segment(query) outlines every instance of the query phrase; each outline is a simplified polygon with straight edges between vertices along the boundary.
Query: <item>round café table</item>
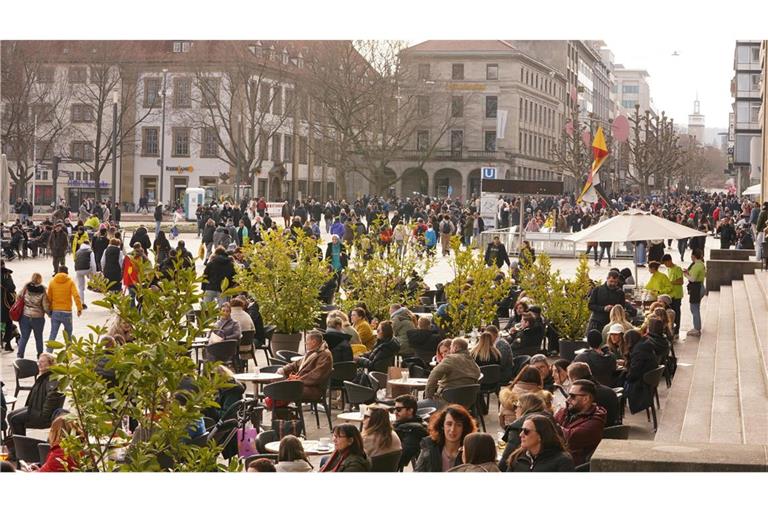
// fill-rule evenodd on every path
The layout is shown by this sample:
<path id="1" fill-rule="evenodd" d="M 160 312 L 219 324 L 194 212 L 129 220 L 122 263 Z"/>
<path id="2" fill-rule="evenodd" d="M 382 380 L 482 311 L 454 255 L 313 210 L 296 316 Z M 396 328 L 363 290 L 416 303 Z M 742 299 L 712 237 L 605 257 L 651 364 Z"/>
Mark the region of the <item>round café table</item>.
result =
<path id="1" fill-rule="evenodd" d="M 254 397 L 258 397 L 259 393 L 259 386 L 282 380 L 286 377 L 282 374 L 274 373 L 260 372 L 258 373 L 243 373 L 235 374 L 234 377 L 237 381 L 246 382 L 251 382 L 254 386 Z"/>
<path id="2" fill-rule="evenodd" d="M 427 384 L 428 378 L 413 378 L 409 377 L 408 379 L 392 379 L 388 380 L 388 384 L 393 384 L 412 388 L 418 390 L 424 390 Z"/>
<path id="3" fill-rule="evenodd" d="M 306 440 L 302 439 L 301 442 L 306 455 L 328 455 L 334 452 L 334 446 L 329 440 L 329 444 L 323 447 L 320 446 L 319 441 L 315 440 Z M 279 453 L 280 441 L 276 441 L 265 444 L 265 449 L 271 453 Z"/>
<path id="4" fill-rule="evenodd" d="M 290 362 L 296 362 L 301 360 L 305 356 L 301 355 L 296 355 L 298 356 L 293 356 L 290 358 Z"/>
<path id="5" fill-rule="evenodd" d="M 358 411 L 347 411 L 349 412 L 344 412 L 337 415 L 337 419 L 344 421 L 362 423 L 364 418 L 362 414 Z M 389 416 L 390 422 L 396 421 L 395 415 L 390 413 Z"/>

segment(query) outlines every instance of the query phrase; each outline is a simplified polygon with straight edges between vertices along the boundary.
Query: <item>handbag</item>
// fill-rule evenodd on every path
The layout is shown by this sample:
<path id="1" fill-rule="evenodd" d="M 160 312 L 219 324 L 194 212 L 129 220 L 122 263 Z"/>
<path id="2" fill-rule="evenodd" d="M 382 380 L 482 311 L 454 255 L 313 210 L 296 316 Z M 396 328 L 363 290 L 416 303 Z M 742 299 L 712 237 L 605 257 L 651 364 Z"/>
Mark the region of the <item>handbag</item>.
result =
<path id="1" fill-rule="evenodd" d="M 23 314 L 24 308 L 24 298 L 26 294 L 26 287 L 24 292 L 18 297 L 9 311 L 9 316 L 12 321 L 18 322 Z"/>
<path id="2" fill-rule="evenodd" d="M 256 427 L 243 427 L 238 429 L 237 434 L 237 444 L 239 457 L 244 458 L 257 454 L 258 452 L 256 445 L 256 440 L 258 433 Z"/>

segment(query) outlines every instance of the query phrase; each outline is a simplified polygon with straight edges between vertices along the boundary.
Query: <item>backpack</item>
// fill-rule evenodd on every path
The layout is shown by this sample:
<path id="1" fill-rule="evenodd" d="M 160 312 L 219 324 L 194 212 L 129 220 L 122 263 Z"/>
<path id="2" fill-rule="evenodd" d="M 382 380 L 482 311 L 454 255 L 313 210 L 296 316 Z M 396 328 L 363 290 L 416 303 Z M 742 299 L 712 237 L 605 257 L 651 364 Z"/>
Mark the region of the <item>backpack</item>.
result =
<path id="1" fill-rule="evenodd" d="M 449 221 L 443 221 L 443 224 L 441 229 L 441 233 L 444 234 L 451 234 L 452 232 L 451 225 Z"/>

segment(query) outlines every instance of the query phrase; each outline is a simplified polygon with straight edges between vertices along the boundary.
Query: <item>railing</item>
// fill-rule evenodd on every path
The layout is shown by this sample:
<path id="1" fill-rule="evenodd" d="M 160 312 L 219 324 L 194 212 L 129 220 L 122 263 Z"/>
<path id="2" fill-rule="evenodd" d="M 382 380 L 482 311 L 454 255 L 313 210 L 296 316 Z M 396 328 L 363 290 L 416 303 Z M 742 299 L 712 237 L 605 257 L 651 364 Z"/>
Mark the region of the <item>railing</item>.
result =
<path id="1" fill-rule="evenodd" d="M 531 245 L 537 254 L 545 253 L 553 257 L 577 257 L 580 252 L 586 252 L 586 243 L 577 243 L 566 239 L 573 233 L 549 232 L 525 232 L 523 236 Z M 494 236 L 499 236 L 501 241 L 505 246 L 509 254 L 519 254 L 519 248 L 520 236 L 516 225 L 509 228 L 488 230 L 481 233 L 478 240 L 479 248 L 484 251 L 487 244 L 492 243 Z M 614 242 L 611 251 L 612 259 L 631 259 L 635 256 L 632 244 Z"/>

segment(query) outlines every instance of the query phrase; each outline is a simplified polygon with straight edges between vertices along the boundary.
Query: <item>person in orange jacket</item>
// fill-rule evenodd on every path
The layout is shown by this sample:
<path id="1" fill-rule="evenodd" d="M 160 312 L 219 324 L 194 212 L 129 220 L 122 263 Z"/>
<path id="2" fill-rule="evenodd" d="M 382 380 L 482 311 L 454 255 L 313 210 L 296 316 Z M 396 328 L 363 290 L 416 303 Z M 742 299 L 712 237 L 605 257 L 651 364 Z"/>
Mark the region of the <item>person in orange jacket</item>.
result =
<path id="1" fill-rule="evenodd" d="M 68 274 L 68 268 L 62 264 L 58 269 L 58 272 L 51 281 L 48 286 L 47 295 L 51 310 L 51 331 L 48 339 L 52 341 L 57 338 L 59 327 L 63 325 L 65 331 L 70 337 L 72 334 L 72 300 L 74 300 L 77 310 L 77 317 L 81 316 L 83 308 L 80 295 L 74 282 Z M 52 348 L 47 348 L 48 352 L 52 352 Z"/>

